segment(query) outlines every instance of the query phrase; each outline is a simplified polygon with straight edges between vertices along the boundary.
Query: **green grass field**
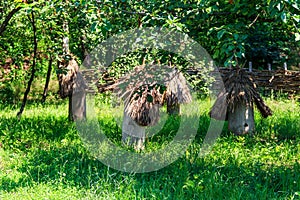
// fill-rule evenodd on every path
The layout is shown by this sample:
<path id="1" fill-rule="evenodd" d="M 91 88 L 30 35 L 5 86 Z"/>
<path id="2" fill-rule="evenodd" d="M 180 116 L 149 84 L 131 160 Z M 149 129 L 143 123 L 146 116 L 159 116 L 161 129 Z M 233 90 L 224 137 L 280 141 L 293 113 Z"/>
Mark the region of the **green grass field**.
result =
<path id="1" fill-rule="evenodd" d="M 28 105 L 20 121 L 15 117 L 17 110 L 10 106 L 1 108 L 0 117 L 0 199 L 92 199 L 300 199 L 300 105 L 293 101 L 283 100 L 267 100 L 267 104 L 273 109 L 274 115 L 263 120 L 257 112 L 255 117 L 257 133 L 253 136 L 235 136 L 228 132 L 226 126 L 210 153 L 204 157 L 197 157 L 210 120 L 208 114 L 210 103 L 206 100 L 201 100 L 201 113 L 198 132 L 193 142 L 183 156 L 173 163 L 166 167 L 157 171 L 139 174 L 120 172 L 108 167 L 95 158 L 91 154 L 83 145 L 74 124 L 67 121 L 67 106 L 66 102 L 42 106 L 35 104 Z M 113 120 L 109 106 L 104 103 L 97 103 L 99 110 L 97 110 L 99 121 L 109 134 L 108 136 L 116 143 L 120 143 L 121 131 Z M 152 151 L 159 148 L 162 141 L 168 137 L 157 136 L 147 142 L 145 151 Z"/>

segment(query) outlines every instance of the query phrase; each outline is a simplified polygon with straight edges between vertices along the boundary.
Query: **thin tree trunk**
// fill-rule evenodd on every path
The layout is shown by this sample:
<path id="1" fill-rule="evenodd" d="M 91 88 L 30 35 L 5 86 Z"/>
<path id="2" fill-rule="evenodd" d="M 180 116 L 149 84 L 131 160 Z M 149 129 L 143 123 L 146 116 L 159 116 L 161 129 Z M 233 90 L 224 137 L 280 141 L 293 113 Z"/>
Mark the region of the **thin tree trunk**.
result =
<path id="1" fill-rule="evenodd" d="M 0 37 L 6 29 L 7 26 L 9 22 L 15 13 L 16 13 L 23 7 L 19 7 L 15 8 L 11 11 L 10 12 L 5 19 L 0 28 Z"/>
<path id="2" fill-rule="evenodd" d="M 45 85 L 43 93 L 42 100 L 41 100 L 43 104 L 45 101 L 47 96 L 48 88 L 50 80 L 52 68 L 52 64 L 53 60 L 52 55 L 50 55 L 50 59 L 49 60 L 47 73 Z"/>
<path id="3" fill-rule="evenodd" d="M 68 105 L 69 103 L 68 109 L 69 107 L 68 112 L 68 117 L 69 121 L 74 121 L 73 114 L 72 96 L 72 94 L 70 94 L 69 94 L 68 98 L 69 100 Z M 63 39 L 63 54 L 66 55 L 70 54 L 69 45 L 69 38 L 68 36 L 64 36 Z M 65 33 L 69 34 L 68 22 L 65 20 L 63 24 L 63 29 Z M 71 92 L 73 93 L 75 91 Z M 74 88 L 73 89 L 74 91 Z"/>
<path id="4" fill-rule="evenodd" d="M 68 117 L 69 121 L 73 121 L 74 119 L 73 118 L 73 114 L 72 109 L 73 111 L 72 104 L 72 95 L 70 95 L 68 96 L 69 100 L 69 102 L 68 106 L 69 104 L 68 109 Z"/>
<path id="5" fill-rule="evenodd" d="M 69 33 L 68 22 L 66 21 L 64 21 L 63 26 L 64 33 L 65 31 L 67 34 L 67 36 L 64 36 L 63 39 L 63 54 L 65 55 L 70 54 L 69 43 L 69 36 L 68 38 Z"/>
<path id="6" fill-rule="evenodd" d="M 32 83 L 34 79 L 36 70 L 37 45 L 37 38 L 36 34 L 37 30 L 36 28 L 34 15 L 34 11 L 32 9 L 31 16 L 31 20 L 29 16 L 28 17 L 32 25 L 33 29 L 33 37 L 34 49 L 33 64 L 31 70 L 31 75 L 27 85 L 27 87 L 25 91 L 24 96 L 20 110 L 17 114 L 17 117 L 20 119 L 25 107 L 27 100 L 28 95 L 30 91 Z"/>

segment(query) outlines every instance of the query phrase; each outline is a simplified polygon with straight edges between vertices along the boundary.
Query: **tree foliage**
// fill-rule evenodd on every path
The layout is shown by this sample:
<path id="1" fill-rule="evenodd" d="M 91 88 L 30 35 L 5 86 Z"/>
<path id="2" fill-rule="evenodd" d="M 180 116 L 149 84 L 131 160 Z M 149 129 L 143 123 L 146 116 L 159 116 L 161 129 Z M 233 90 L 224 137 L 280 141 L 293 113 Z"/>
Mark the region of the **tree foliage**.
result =
<path id="1" fill-rule="evenodd" d="M 130 29 L 139 27 L 162 26 L 178 30 L 186 33 L 205 47 L 217 62 L 221 65 L 237 64 L 235 58 L 242 60 L 246 59 L 250 60 L 259 54 L 274 60 L 276 51 L 288 53 L 288 47 L 299 44 L 299 3 L 295 0 L 258 1 L 234 0 L 224 1 L 208 0 L 171 0 L 157 1 L 153 0 L 139 1 L 126 1 L 122 0 L 116 1 L 93 1 L 75 0 L 63 1 L 59 0 L 53 1 L 37 1 L 31 2 L 16 0 L 2 1 L 0 6 L 1 12 L 1 25 L 6 24 L 5 20 L 12 14 L 12 18 L 3 32 L 1 39 L 1 57 L 3 61 L 4 55 L 24 56 L 32 54 L 33 43 L 28 39 L 32 30 L 26 16 L 34 9 L 37 13 L 37 23 L 39 42 L 39 52 L 52 50 L 56 54 L 61 53 L 61 38 L 65 34 L 62 30 L 62 25 L 65 20 L 69 21 L 71 51 L 82 60 L 84 59 L 84 50 L 89 52 L 100 42 L 112 35 Z"/>
<path id="2" fill-rule="evenodd" d="M 24 66 L 24 58 L 29 58 L 31 66 L 34 46 L 32 38 L 33 29 L 28 18 L 34 10 L 38 44 L 37 75 L 46 75 L 47 67 L 45 61 L 50 56 L 56 58 L 62 54 L 62 38 L 67 35 L 70 40 L 70 51 L 82 62 L 87 54 L 93 50 L 100 42 L 115 34 L 135 28 L 159 26 L 181 31 L 187 34 L 205 48 L 219 66 L 239 66 L 249 60 L 258 63 L 253 67 L 263 67 L 267 63 L 279 63 L 291 60 L 292 51 L 299 51 L 300 33 L 299 25 L 300 17 L 299 0 L 272 0 L 262 1 L 230 0 L 226 1 L 208 0 L 165 0 L 161 1 L 153 0 L 136 1 L 126 0 L 97 0 L 93 1 L 81 0 L 69 0 L 65 1 L 59 0 L 50 1 L 42 0 L 37 1 L 23 0 L 0 1 L 0 36 L 1 40 L 0 47 L 0 65 L 4 66 L 6 58 L 12 58 L 14 64 L 21 70 Z M 129 69 L 128 66 L 133 66 L 141 62 L 141 58 L 148 52 L 149 60 L 154 59 L 169 62 L 170 55 L 175 63 L 185 66 L 185 62 L 171 53 L 148 49 L 134 52 L 121 58 L 115 62 L 114 73 L 119 74 Z M 64 32 L 62 26 L 66 20 L 69 26 L 69 32 Z"/>

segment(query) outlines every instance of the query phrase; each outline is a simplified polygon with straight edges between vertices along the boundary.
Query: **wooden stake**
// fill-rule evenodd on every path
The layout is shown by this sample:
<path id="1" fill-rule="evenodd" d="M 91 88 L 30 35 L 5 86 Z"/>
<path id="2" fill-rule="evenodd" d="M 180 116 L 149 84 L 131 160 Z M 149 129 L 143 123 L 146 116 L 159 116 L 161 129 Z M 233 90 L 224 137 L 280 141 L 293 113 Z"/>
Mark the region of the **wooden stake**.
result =
<path id="1" fill-rule="evenodd" d="M 249 65 L 249 72 L 252 72 L 252 62 L 250 60 Z"/>
<path id="2" fill-rule="evenodd" d="M 284 70 L 287 70 L 287 64 L 288 63 L 284 62 Z"/>
<path id="3" fill-rule="evenodd" d="M 268 65 L 268 70 L 271 71 L 272 70 L 271 65 L 270 63 L 266 64 Z"/>

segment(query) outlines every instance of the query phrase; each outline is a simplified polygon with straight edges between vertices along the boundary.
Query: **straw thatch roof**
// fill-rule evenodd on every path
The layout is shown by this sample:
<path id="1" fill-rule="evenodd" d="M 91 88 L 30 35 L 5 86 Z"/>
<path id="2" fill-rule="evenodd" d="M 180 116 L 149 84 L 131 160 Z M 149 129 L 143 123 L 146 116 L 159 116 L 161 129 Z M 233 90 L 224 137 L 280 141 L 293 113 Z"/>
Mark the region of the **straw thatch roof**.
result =
<path id="1" fill-rule="evenodd" d="M 248 75 L 244 69 L 237 68 L 226 74 L 223 79 L 224 83 L 224 89 L 220 93 L 217 98 L 210 112 L 210 116 L 215 119 L 220 120 L 227 120 L 228 112 L 233 112 L 236 104 L 243 104 L 247 106 L 251 105 L 254 103 L 264 118 L 272 115 L 271 109 L 266 105 L 256 89 L 256 86 L 252 78 Z"/>
<path id="2" fill-rule="evenodd" d="M 65 98 L 70 96 L 75 92 L 80 92 L 84 90 L 87 87 L 84 81 L 84 79 L 82 75 L 79 71 L 79 67 L 75 59 L 71 57 L 69 58 L 71 59 L 62 59 L 59 61 L 58 70 L 58 75 L 57 73 L 59 84 L 59 93 L 61 98 Z"/>
<path id="3" fill-rule="evenodd" d="M 115 91 L 119 97 L 123 99 L 125 103 L 125 113 L 129 116 L 138 124 L 142 126 L 154 125 L 159 119 L 159 109 L 167 100 L 179 103 L 188 103 L 192 101 L 191 94 L 183 74 L 173 67 L 156 65 L 148 66 L 142 65 L 134 68 L 133 72 L 121 78 L 116 84 Z"/>

